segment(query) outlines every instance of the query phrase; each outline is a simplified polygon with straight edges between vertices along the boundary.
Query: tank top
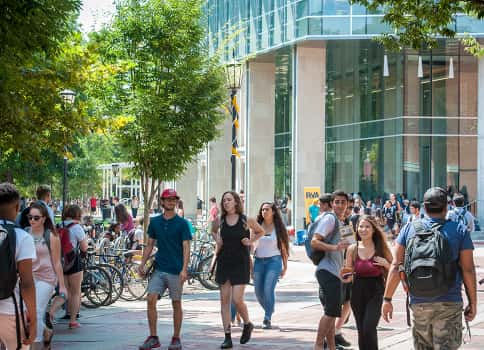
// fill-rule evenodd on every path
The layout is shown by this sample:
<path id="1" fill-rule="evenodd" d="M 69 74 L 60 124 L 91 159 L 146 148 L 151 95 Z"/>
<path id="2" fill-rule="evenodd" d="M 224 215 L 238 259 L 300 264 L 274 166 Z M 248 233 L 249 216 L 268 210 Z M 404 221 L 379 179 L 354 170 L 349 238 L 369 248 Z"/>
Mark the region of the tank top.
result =
<path id="1" fill-rule="evenodd" d="M 371 258 L 367 259 L 361 259 L 359 258 L 359 254 L 356 254 L 356 259 L 354 269 L 356 276 L 365 278 L 372 277 L 380 277 L 382 274 L 382 270 L 380 267 L 373 264 L 373 260 L 374 254 Z"/>
<path id="2" fill-rule="evenodd" d="M 29 233 L 33 236 L 36 253 L 36 259 L 32 261 L 32 271 L 34 279 L 43 281 L 53 285 L 57 284 L 57 276 L 52 265 L 51 257 L 48 245 L 43 236 L 34 235 L 29 229 Z"/>
<path id="3" fill-rule="evenodd" d="M 281 253 L 278 247 L 277 241 L 277 237 L 276 232 L 274 227 L 269 235 L 262 236 L 257 243 L 257 248 L 255 253 L 257 258 L 266 258 L 281 255 Z"/>
<path id="4" fill-rule="evenodd" d="M 249 247 L 243 245 L 241 241 L 244 238 L 250 238 L 250 232 L 247 226 L 247 220 L 244 215 L 240 215 L 236 224 L 232 226 L 227 224 L 226 222 L 222 222 L 220 231 L 222 240 L 223 242 L 222 249 L 220 253 L 219 259 L 231 261 L 233 260 L 237 260 L 238 257 L 244 257 L 249 256 Z"/>

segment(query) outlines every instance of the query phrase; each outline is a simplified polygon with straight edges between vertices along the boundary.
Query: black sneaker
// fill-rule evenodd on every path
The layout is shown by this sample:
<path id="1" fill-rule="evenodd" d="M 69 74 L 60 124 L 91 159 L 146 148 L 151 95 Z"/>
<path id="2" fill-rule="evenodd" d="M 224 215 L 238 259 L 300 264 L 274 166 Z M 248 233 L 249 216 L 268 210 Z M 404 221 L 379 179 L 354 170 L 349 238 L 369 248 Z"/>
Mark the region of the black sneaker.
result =
<path id="1" fill-rule="evenodd" d="M 346 340 L 343 336 L 342 334 L 336 334 L 335 336 L 335 340 L 336 346 L 347 347 L 351 346 L 351 343 Z"/>
<path id="2" fill-rule="evenodd" d="M 271 322 L 272 321 L 264 319 L 262 329 L 272 329 Z"/>
<path id="3" fill-rule="evenodd" d="M 249 324 L 244 324 L 243 331 L 240 340 L 240 344 L 245 344 L 250 340 L 252 332 L 254 328 L 254 325 L 251 323 L 247 323 Z"/>
<path id="4" fill-rule="evenodd" d="M 66 313 L 63 317 L 59 318 L 62 320 L 70 320 L 70 315 Z M 76 315 L 76 319 L 79 319 L 80 318 L 80 314 L 78 312 Z"/>

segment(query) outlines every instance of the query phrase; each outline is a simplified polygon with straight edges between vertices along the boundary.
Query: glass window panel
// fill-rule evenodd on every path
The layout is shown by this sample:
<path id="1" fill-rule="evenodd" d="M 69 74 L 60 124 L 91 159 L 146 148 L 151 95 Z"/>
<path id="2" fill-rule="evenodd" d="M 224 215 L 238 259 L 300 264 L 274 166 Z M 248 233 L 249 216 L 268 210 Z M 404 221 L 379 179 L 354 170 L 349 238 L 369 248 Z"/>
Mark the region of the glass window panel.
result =
<path id="1" fill-rule="evenodd" d="M 366 34 L 366 17 L 352 17 L 352 34 L 356 35 L 361 34 Z"/>
<path id="2" fill-rule="evenodd" d="M 324 6 L 323 11 L 324 15 L 349 15 L 350 13 L 350 4 L 348 0 L 324 0 Z"/>
<path id="3" fill-rule="evenodd" d="M 356 5 L 352 5 L 352 14 L 355 15 L 366 15 L 367 10 L 366 7 L 361 5 L 355 4 Z"/>
<path id="4" fill-rule="evenodd" d="M 327 17 L 323 17 L 323 35 L 342 35 L 350 33 L 350 17 L 339 17 L 335 18 Z"/>
<path id="5" fill-rule="evenodd" d="M 306 36 L 308 33 L 308 20 L 309 19 L 305 18 L 297 21 L 296 23 L 297 29 L 296 27 L 298 37 Z"/>
<path id="6" fill-rule="evenodd" d="M 312 15 L 322 15 L 323 13 L 323 4 L 322 0 L 309 0 L 309 14 Z"/>
<path id="7" fill-rule="evenodd" d="M 391 28 L 388 24 L 382 23 L 382 17 L 367 17 L 367 34 L 378 34 L 391 32 Z"/>
<path id="8" fill-rule="evenodd" d="M 301 1 L 297 3 L 296 4 L 296 13 L 297 19 L 303 18 L 307 16 L 308 16 L 309 10 L 308 2 L 306 1 Z"/>
<path id="9" fill-rule="evenodd" d="M 312 35 L 321 35 L 322 33 L 322 19 L 320 18 L 309 18 L 309 34 Z"/>

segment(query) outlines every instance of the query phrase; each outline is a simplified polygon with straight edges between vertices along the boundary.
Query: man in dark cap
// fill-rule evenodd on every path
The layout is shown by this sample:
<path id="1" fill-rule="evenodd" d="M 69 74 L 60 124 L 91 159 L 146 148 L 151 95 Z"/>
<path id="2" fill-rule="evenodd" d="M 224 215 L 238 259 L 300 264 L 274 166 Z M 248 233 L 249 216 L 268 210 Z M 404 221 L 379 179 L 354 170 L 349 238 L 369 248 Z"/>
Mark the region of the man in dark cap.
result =
<path id="1" fill-rule="evenodd" d="M 416 289 L 409 284 L 410 304 L 413 317 L 413 337 L 415 350 L 438 349 L 458 349 L 462 342 L 462 319 L 463 301 L 461 289 L 464 282 L 468 301 L 464 314 L 466 322 L 475 319 L 477 298 L 476 289 L 476 275 L 473 258 L 473 246 L 469 233 L 462 225 L 445 219 L 447 211 L 447 192 L 439 187 L 434 187 L 427 190 L 424 195 L 424 208 L 429 218 L 413 221 L 405 226 L 396 240 L 394 258 L 388 275 L 382 310 L 383 317 L 388 323 L 393 314 L 392 297 L 400 281 L 399 271 L 405 262 L 406 248 L 410 256 L 417 250 L 413 244 L 421 238 L 415 233 L 433 234 L 434 239 L 439 233 L 448 243 L 451 263 L 460 265 L 452 281 L 444 287 L 445 291 L 434 293 L 435 290 L 442 288 L 442 284 L 435 286 L 430 285 L 429 290 L 424 291 L 427 296 L 416 295 L 421 285 Z M 428 248 L 431 241 L 422 239 L 422 243 Z M 412 264 L 419 261 L 408 258 Z M 407 274 L 406 281 L 411 281 Z"/>

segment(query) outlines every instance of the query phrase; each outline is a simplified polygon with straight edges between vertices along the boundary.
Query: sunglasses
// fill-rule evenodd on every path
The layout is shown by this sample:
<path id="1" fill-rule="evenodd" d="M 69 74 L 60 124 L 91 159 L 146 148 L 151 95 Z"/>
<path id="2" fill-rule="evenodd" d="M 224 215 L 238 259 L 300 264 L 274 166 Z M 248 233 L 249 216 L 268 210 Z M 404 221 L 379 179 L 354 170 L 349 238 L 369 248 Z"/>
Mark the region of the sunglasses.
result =
<path id="1" fill-rule="evenodd" d="M 27 217 L 29 221 L 38 221 L 44 216 L 36 216 L 28 215 Z"/>

